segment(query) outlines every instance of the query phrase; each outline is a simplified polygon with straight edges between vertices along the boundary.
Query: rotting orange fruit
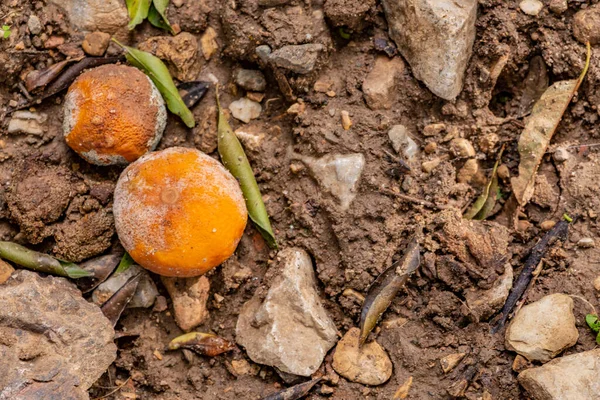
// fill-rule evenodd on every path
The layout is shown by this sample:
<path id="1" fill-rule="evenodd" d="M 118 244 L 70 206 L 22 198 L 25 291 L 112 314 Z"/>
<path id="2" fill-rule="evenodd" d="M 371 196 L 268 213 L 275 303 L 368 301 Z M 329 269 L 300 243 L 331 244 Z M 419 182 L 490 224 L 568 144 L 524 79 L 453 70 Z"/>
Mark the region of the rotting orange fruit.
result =
<path id="1" fill-rule="evenodd" d="M 70 87 L 65 99 L 63 128 L 65 140 L 70 147 L 88 162 L 98 165 L 126 164 L 134 161 L 157 146 L 165 129 L 167 115 L 163 98 L 151 80 L 142 72 L 136 68 L 124 65 L 105 65 L 87 71 L 80 75 Z"/>
<path id="2" fill-rule="evenodd" d="M 234 252 L 246 226 L 247 211 L 243 195 L 237 181 L 218 161 L 195 149 L 173 147 L 164 150 L 147 154 L 131 164 L 123 171 L 116 185 L 113 209 L 116 229 L 121 243 L 137 263 L 147 269 L 160 275 L 188 277 L 201 275 L 228 259 Z"/>

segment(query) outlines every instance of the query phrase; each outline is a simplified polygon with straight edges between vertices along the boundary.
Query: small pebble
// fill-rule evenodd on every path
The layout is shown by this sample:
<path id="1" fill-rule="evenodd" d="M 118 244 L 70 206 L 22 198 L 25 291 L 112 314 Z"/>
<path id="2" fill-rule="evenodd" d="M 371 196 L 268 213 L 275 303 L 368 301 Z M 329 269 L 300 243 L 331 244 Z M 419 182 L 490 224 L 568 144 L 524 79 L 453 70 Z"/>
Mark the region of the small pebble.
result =
<path id="1" fill-rule="evenodd" d="M 560 15 L 561 14 L 568 10 L 568 4 L 567 0 L 551 0 L 549 5 L 549 9 L 553 12 Z"/>
<path id="2" fill-rule="evenodd" d="M 505 164 L 501 164 L 498 168 L 497 170 L 497 174 L 500 179 L 505 180 L 509 179 L 510 177 L 510 172 L 508 168 Z"/>
<path id="3" fill-rule="evenodd" d="M 469 140 L 462 138 L 454 138 L 450 143 L 450 149 L 455 157 L 471 157 L 475 156 L 475 150 L 473 146 Z"/>
<path id="4" fill-rule="evenodd" d="M 33 35 L 37 35 L 41 33 L 42 29 L 42 25 L 40 19 L 35 15 L 31 15 L 28 20 L 27 27 L 28 25 L 29 32 Z"/>
<path id="5" fill-rule="evenodd" d="M 430 154 L 434 153 L 437 149 L 437 143 L 435 142 L 429 142 L 425 145 L 424 150 L 424 152 L 428 154 Z"/>
<path id="6" fill-rule="evenodd" d="M 585 44 L 588 40 L 592 46 L 593 45 L 600 43 L 600 6 L 596 5 L 587 8 L 579 11 L 573 16 L 572 24 L 573 30 L 573 34 L 580 43 Z"/>
<path id="7" fill-rule="evenodd" d="M 525 220 L 519 220 L 516 225 L 516 227 L 517 231 L 522 232 L 526 232 L 531 227 L 531 223 L 529 221 Z"/>
<path id="8" fill-rule="evenodd" d="M 250 91 L 261 92 L 265 90 L 266 86 L 266 80 L 262 72 L 258 70 L 238 69 L 234 74 L 234 78 L 237 85 L 245 89 Z"/>
<path id="9" fill-rule="evenodd" d="M 476 159 L 469 159 L 459 171 L 457 175 L 457 183 L 469 183 L 472 179 L 477 173 L 479 169 L 478 163 Z"/>
<path id="10" fill-rule="evenodd" d="M 332 85 L 332 83 L 328 81 L 323 80 L 319 80 L 314 83 L 313 88 L 316 92 L 323 93 L 327 93 L 330 89 Z"/>
<path id="11" fill-rule="evenodd" d="M 430 124 L 424 127 L 423 131 L 423 135 L 426 136 L 434 136 L 439 134 L 445 130 L 447 126 L 443 123 L 433 123 L 435 124 Z"/>
<path id="12" fill-rule="evenodd" d="M 570 158 L 570 154 L 567 148 L 565 147 L 559 147 L 554 151 L 553 156 L 554 160 L 558 162 L 563 162 L 569 159 Z"/>
<path id="13" fill-rule="evenodd" d="M 555 226 L 556 222 L 551 220 L 545 220 L 547 221 L 543 221 L 540 225 L 540 228 L 545 231 L 549 231 L 551 229 Z"/>
<path id="14" fill-rule="evenodd" d="M 429 173 L 435 169 L 441 162 L 442 161 L 438 158 L 435 158 L 435 159 L 428 161 L 422 163 L 422 170 L 427 173 Z"/>
<path id="15" fill-rule="evenodd" d="M 440 364 L 442 368 L 442 369 L 445 374 L 453 370 L 462 360 L 466 355 L 466 353 L 454 353 L 456 354 L 451 354 L 444 357 L 440 359 Z"/>
<path id="16" fill-rule="evenodd" d="M 152 310 L 154 312 L 162 312 L 168 309 L 167 301 L 166 297 L 162 296 L 157 296 L 155 300 L 155 302 L 154 306 Z"/>
<path id="17" fill-rule="evenodd" d="M 526 14 L 532 16 L 537 16 L 542 9 L 543 8 L 543 4 L 541 1 L 537 0 L 524 0 L 520 2 L 519 6 L 521 10 L 522 11 Z"/>
<path id="18" fill-rule="evenodd" d="M 97 31 L 92 33 L 87 34 L 82 44 L 82 47 L 85 53 L 92 56 L 102 56 L 105 52 L 110 42 L 110 34 L 102 32 Z"/>
<path id="19" fill-rule="evenodd" d="M 348 111 L 343 110 L 340 112 L 342 125 L 344 130 L 348 130 L 351 128 L 352 124 Z"/>
<path id="20" fill-rule="evenodd" d="M 305 103 L 301 103 L 299 102 L 293 104 L 287 109 L 287 113 L 290 114 L 298 115 L 303 113 L 305 110 Z"/>
<path id="21" fill-rule="evenodd" d="M 201 44 L 202 52 L 204 57 L 207 62 L 218 49 L 218 44 L 216 41 L 217 33 L 212 27 L 208 27 L 204 33 L 201 38 Z"/>
<path id="22" fill-rule="evenodd" d="M 259 118 L 262 108 L 260 104 L 249 99 L 244 97 L 230 103 L 229 108 L 233 117 L 243 122 L 248 123 L 253 119 Z"/>
<path id="23" fill-rule="evenodd" d="M 253 101 L 260 103 L 264 99 L 265 95 L 264 93 L 258 92 L 247 92 L 246 95 L 247 98 Z"/>
<path id="24" fill-rule="evenodd" d="M 331 387 L 324 384 L 320 386 L 319 392 L 321 395 L 325 395 L 327 396 L 333 394 L 335 390 Z"/>
<path id="25" fill-rule="evenodd" d="M 588 237 L 589 238 L 584 238 L 580 239 L 577 243 L 577 246 L 583 248 L 591 248 L 595 247 L 595 244 L 593 239 Z"/>
<path id="26" fill-rule="evenodd" d="M 414 140 L 410 136 L 407 129 L 404 125 L 394 125 L 388 132 L 388 136 L 392 144 L 394 151 L 399 154 L 403 154 L 408 160 L 413 159 L 418 153 L 418 146 Z"/>
<path id="27" fill-rule="evenodd" d="M 596 277 L 593 283 L 594 287 L 597 291 L 600 291 L 600 276 L 599 276 L 597 277 Z"/>

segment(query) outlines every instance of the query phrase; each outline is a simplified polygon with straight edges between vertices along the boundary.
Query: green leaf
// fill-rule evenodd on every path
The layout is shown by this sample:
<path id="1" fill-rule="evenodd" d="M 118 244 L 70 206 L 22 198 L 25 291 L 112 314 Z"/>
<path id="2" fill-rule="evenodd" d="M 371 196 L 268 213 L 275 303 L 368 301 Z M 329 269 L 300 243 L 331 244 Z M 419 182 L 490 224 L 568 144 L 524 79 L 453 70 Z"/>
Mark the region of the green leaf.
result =
<path id="1" fill-rule="evenodd" d="M 76 279 L 87 277 L 93 277 L 93 273 L 85 270 L 81 268 L 75 263 L 59 260 L 59 262 L 69 278 Z"/>
<path id="2" fill-rule="evenodd" d="M 600 320 L 599 320 L 597 315 L 592 314 L 588 314 L 585 319 L 587 324 L 594 332 L 599 333 L 600 333 Z"/>
<path id="3" fill-rule="evenodd" d="M 151 0 L 126 0 L 126 3 L 129 15 L 130 21 L 128 25 L 129 30 L 133 30 L 137 25 L 143 22 L 148 16 L 149 11 L 151 3 Z"/>
<path id="4" fill-rule="evenodd" d="M 597 345 L 598 343 L 600 346 L 600 333 L 599 333 L 596 338 Z"/>
<path id="5" fill-rule="evenodd" d="M 3 34 L 2 32 L 2 37 L 3 39 L 7 39 L 10 37 L 11 33 L 10 26 L 6 25 L 3 25 L 2 28 Z"/>
<path id="6" fill-rule="evenodd" d="M 169 110 L 180 117 L 189 129 L 195 126 L 194 116 L 184 103 L 175 85 L 165 64 L 158 58 L 149 53 L 124 45 L 113 38 L 113 41 L 122 47 L 126 52 L 126 58 L 131 64 L 146 73 L 154 83 L 162 95 L 166 103 Z"/>
<path id="7" fill-rule="evenodd" d="M 483 192 L 466 212 L 463 216 L 466 219 L 472 219 L 483 220 L 489 216 L 489 214 L 493 209 L 497 199 L 498 188 L 497 169 L 504 149 L 504 145 L 500 151 L 492 172 L 490 179 Z"/>
<path id="8" fill-rule="evenodd" d="M 114 273 L 114 275 L 116 275 L 126 271 L 131 265 L 135 264 L 135 262 L 129 254 L 129 253 L 125 252 L 117 268 Z"/>
<path id="9" fill-rule="evenodd" d="M 148 21 L 153 25 L 158 28 L 163 29 L 168 31 L 172 34 L 174 34 L 174 31 L 169 22 L 166 16 L 166 11 L 169 1 L 170 0 L 153 0 L 148 15 Z"/>
<path id="10" fill-rule="evenodd" d="M 217 86 L 216 92 L 217 97 L 218 117 L 218 151 L 224 165 L 239 182 L 245 199 L 248 210 L 248 214 L 267 243 L 272 248 L 278 248 L 277 243 L 272 229 L 267 211 L 262 199 L 261 193 L 246 155 L 239 141 L 233 132 L 224 113 L 220 105 Z"/>

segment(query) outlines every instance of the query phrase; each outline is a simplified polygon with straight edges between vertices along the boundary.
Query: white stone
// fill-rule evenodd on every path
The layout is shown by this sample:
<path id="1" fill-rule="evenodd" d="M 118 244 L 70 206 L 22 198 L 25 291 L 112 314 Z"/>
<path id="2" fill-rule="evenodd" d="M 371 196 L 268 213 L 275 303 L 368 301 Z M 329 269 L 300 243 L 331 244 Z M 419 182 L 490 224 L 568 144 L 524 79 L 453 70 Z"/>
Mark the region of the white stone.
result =
<path id="1" fill-rule="evenodd" d="M 575 324 L 575 317 L 573 313 L 573 300 L 566 294 L 557 293 L 546 296 L 539 300 L 523 307 L 515 316 L 507 328 L 505 344 L 507 349 L 515 351 L 531 361 L 548 361 L 567 348 L 573 346 L 578 340 L 578 331 Z"/>
<path id="2" fill-rule="evenodd" d="M 257 119 L 262 111 L 262 107 L 260 104 L 245 97 L 244 97 L 230 103 L 229 108 L 231 112 L 233 117 L 243 122 L 248 123 L 253 119 Z"/>
<path id="3" fill-rule="evenodd" d="M 462 89 L 464 76 L 475 38 L 475 24 L 477 13 L 477 0 L 382 0 L 389 27 L 390 36 L 396 43 L 400 51 L 411 67 L 416 78 L 424 82 L 427 87 L 436 95 L 447 100 L 452 100 L 456 98 Z"/>
<path id="4" fill-rule="evenodd" d="M 43 136 L 45 129 L 44 125 L 48 117 L 46 113 L 37 113 L 26 111 L 16 111 L 13 115 L 9 123 L 7 130 L 9 134 L 17 134 L 22 133 L 39 136 Z"/>
<path id="5" fill-rule="evenodd" d="M 538 0 L 524 0 L 519 3 L 519 6 L 522 12 L 528 15 L 533 16 L 537 16 L 544 6 L 542 2 Z"/>
<path id="6" fill-rule="evenodd" d="M 534 400 L 579 400 L 598 399 L 600 391 L 600 348 L 559 358 L 540 367 L 527 369 L 519 374 L 518 381 L 527 391 Z"/>
<path id="7" fill-rule="evenodd" d="M 272 281 L 270 288 L 264 298 L 258 293 L 242 307 L 236 327 L 236 342 L 244 347 L 249 357 L 256 363 L 272 366 L 286 373 L 308 377 L 318 369 L 327 353 L 335 344 L 338 336 L 335 325 L 323 306 L 317 290 L 316 280 L 310 256 L 303 249 L 289 248 L 279 252 L 278 256 L 280 260 L 276 268 L 281 270 Z"/>
<path id="8" fill-rule="evenodd" d="M 402 154 L 409 160 L 411 160 L 418 154 L 419 148 L 415 141 L 411 138 L 406 127 L 403 125 L 394 125 L 388 132 L 389 138 L 396 153 Z"/>
<path id="9" fill-rule="evenodd" d="M 353 153 L 344 155 L 337 154 L 331 155 L 327 155 L 318 159 L 306 156 L 301 156 L 300 159 L 308 166 L 315 178 L 325 190 L 329 192 L 338 199 L 342 210 L 347 210 L 354 199 L 356 195 L 358 185 L 365 163 L 364 155 L 359 153 Z"/>

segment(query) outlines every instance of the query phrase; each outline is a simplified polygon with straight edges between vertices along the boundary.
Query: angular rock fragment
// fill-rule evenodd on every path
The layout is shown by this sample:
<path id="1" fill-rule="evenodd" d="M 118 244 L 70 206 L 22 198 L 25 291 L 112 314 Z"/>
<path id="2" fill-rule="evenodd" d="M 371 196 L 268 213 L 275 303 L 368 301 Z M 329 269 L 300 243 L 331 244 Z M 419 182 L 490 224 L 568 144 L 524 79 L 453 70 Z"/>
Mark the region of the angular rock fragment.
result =
<path id="1" fill-rule="evenodd" d="M 307 74 L 313 70 L 321 52 L 325 51 L 325 47 L 321 44 L 305 44 L 301 45 L 292 45 L 284 46 L 272 52 L 268 57 L 269 61 L 277 66 L 299 74 Z"/>
<path id="2" fill-rule="evenodd" d="M 374 110 L 381 109 L 387 109 L 391 108 L 396 93 L 395 88 L 395 79 L 404 71 L 405 67 L 404 62 L 398 57 L 390 59 L 385 56 L 378 56 L 375 60 L 373 68 L 369 73 L 363 82 L 362 88 L 368 107 Z"/>
<path id="3" fill-rule="evenodd" d="M 51 0 L 51 2 L 59 6 L 65 10 L 71 25 L 80 30 L 85 31 L 92 31 L 101 30 L 109 33 L 113 33 L 128 24 L 128 12 L 124 1 L 118 0 Z"/>
<path id="4" fill-rule="evenodd" d="M 506 333 L 506 348 L 517 352 L 531 361 L 549 361 L 565 349 L 574 345 L 578 338 L 578 331 L 575 324 L 575 317 L 573 313 L 573 300 L 566 294 L 557 293 L 546 296 L 539 300 L 523 307 L 515 316 L 508 327 Z"/>
<path id="5" fill-rule="evenodd" d="M 471 288 L 467 290 L 465 296 L 468 307 L 474 315 L 478 322 L 489 318 L 503 306 L 508 296 L 513 284 L 513 269 L 510 264 L 506 264 L 504 273 L 494 282 L 492 288 L 485 290 Z"/>
<path id="6" fill-rule="evenodd" d="M 154 37 L 145 41 L 139 45 L 139 49 L 153 54 L 165 61 L 172 75 L 176 78 L 182 81 L 193 81 L 197 79 L 201 66 L 199 55 L 199 48 L 198 41 L 195 36 L 187 32 L 183 32 L 174 37 L 170 36 Z"/>
<path id="7" fill-rule="evenodd" d="M 258 103 L 245 97 L 230 103 L 229 108 L 233 117 L 243 122 L 248 123 L 253 119 L 255 119 L 259 117 L 262 110 L 262 106 Z"/>
<path id="8" fill-rule="evenodd" d="M 572 400 L 597 399 L 600 389 L 600 349 L 595 349 L 588 351 L 558 358 L 540 367 L 527 369 L 519 374 L 518 381 L 527 391 L 534 400 Z"/>
<path id="9" fill-rule="evenodd" d="M 471 54 L 475 36 L 475 25 L 477 10 L 477 0 L 456 1 L 450 0 L 382 0 L 389 27 L 390 36 L 396 43 L 400 51 L 411 67 L 416 78 L 424 82 L 427 87 L 436 95 L 447 100 L 452 100 L 457 97 L 462 89 L 464 74 Z"/>
<path id="10" fill-rule="evenodd" d="M 326 354 L 334 345 L 337 339 L 337 331 L 333 322 L 322 305 L 318 294 L 313 266 L 309 255 L 303 250 L 296 248 L 291 248 L 280 251 L 279 256 L 280 262 L 278 267 L 280 271 L 274 278 L 264 300 L 258 293 L 243 306 L 236 327 L 236 342 L 245 348 L 249 356 L 254 362 L 272 366 L 286 373 L 304 376 L 309 376 L 319 368 Z"/>
<path id="11" fill-rule="evenodd" d="M 264 91 L 266 87 L 266 81 L 264 76 L 262 72 L 257 70 L 239 69 L 234 73 L 234 77 L 236 84 L 246 90 L 255 91 Z"/>
<path id="12" fill-rule="evenodd" d="M 210 287 L 209 279 L 205 276 L 190 278 L 183 278 L 161 277 L 162 281 L 172 300 L 176 323 L 183 330 L 187 332 L 199 325 L 208 317 L 207 303 Z"/>
<path id="13" fill-rule="evenodd" d="M 363 154 L 357 153 L 342 155 L 327 155 L 318 159 L 302 155 L 301 159 L 309 168 L 317 180 L 324 189 L 328 191 L 340 201 L 341 210 L 347 210 L 356 195 L 357 188 L 360 177 L 365 164 L 365 159 Z"/>
<path id="14" fill-rule="evenodd" d="M 87 302 L 76 288 L 65 279 L 51 276 L 43 277 L 36 273 L 19 269 L 9 280 L 0 286 L 0 347 L 2 354 L 0 361 L 0 399 L 88 399 L 87 390 L 106 370 L 116 357 L 116 347 L 113 341 L 114 331 L 111 324 L 96 305 Z"/>

